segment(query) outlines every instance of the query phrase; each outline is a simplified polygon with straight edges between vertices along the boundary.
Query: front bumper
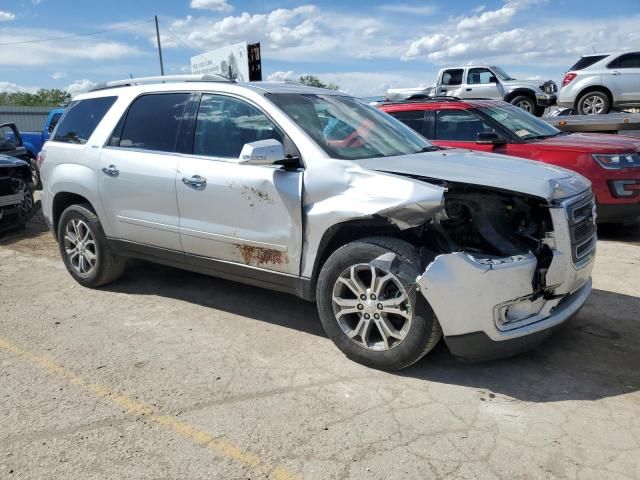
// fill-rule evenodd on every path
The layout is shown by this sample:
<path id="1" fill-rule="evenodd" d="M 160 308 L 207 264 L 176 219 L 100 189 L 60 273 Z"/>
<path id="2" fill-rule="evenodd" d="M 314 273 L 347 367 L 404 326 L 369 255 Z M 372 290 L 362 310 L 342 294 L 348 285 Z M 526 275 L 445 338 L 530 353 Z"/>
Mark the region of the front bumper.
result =
<path id="1" fill-rule="evenodd" d="M 640 203 L 625 204 L 599 204 L 597 207 L 597 219 L 598 223 L 631 224 L 640 221 Z"/>
<path id="2" fill-rule="evenodd" d="M 538 106 L 548 107 L 551 106 L 556 105 L 557 99 L 557 95 L 555 94 L 543 93 L 537 93 L 536 96 L 536 101 Z"/>
<path id="3" fill-rule="evenodd" d="M 439 255 L 415 281 L 432 308 L 441 325 L 445 339 L 453 354 L 472 359 L 495 358 L 512 354 L 534 346 L 547 336 L 557 327 L 576 314 L 586 301 L 591 291 L 591 274 L 595 259 L 595 234 L 592 240 L 592 247 L 582 253 L 581 247 L 572 243 L 573 228 L 567 219 L 575 204 L 585 205 L 584 197 L 579 201 L 549 209 L 555 230 L 545 241 L 554 254 L 545 275 L 546 285 L 543 295 L 534 295 L 533 281 L 537 268 L 537 259 L 532 253 L 502 258 L 477 258 L 464 252 Z"/>

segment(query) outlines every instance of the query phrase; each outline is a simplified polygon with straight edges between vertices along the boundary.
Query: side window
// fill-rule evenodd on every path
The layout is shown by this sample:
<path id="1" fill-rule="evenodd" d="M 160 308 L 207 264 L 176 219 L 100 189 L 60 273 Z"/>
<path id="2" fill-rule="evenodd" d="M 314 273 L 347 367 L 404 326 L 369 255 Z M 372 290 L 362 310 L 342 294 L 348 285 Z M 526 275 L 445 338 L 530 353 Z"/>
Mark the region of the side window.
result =
<path id="1" fill-rule="evenodd" d="M 391 115 L 420 134 L 424 136 L 425 134 L 425 110 L 413 111 L 403 111 L 389 112 Z"/>
<path id="2" fill-rule="evenodd" d="M 435 136 L 436 140 L 467 141 L 475 141 L 477 133 L 482 132 L 493 132 L 494 129 L 472 113 L 468 111 L 460 110 L 439 110 L 436 115 L 436 127 Z"/>
<path id="3" fill-rule="evenodd" d="M 49 133 L 53 132 L 53 131 L 58 123 L 62 115 L 61 113 L 57 113 L 53 115 L 51 121 L 49 125 L 48 130 Z"/>
<path id="4" fill-rule="evenodd" d="M 631 53 L 622 55 L 608 65 L 608 68 L 640 68 L 640 52 Z"/>
<path id="5" fill-rule="evenodd" d="M 57 129 L 52 141 L 66 143 L 85 144 L 88 140 L 101 120 L 117 99 L 117 96 L 109 96 L 76 101 L 71 103 L 60 120 L 60 124 Z"/>
<path id="6" fill-rule="evenodd" d="M 497 80 L 494 74 L 489 69 L 483 68 L 472 68 L 468 70 L 467 79 L 467 84 L 488 84 L 497 83 Z"/>
<path id="7" fill-rule="evenodd" d="M 165 93 L 161 94 L 150 94 L 139 97 L 130 106 L 123 124 L 121 119 L 108 145 L 128 148 L 134 148 L 157 151 L 170 152 L 175 151 L 176 138 L 184 110 L 190 98 L 190 93 Z"/>
<path id="8" fill-rule="evenodd" d="M 225 158 L 238 158 L 244 144 L 260 140 L 273 139 L 283 142 L 283 136 L 270 119 L 259 110 L 246 102 L 232 97 L 210 94 L 203 94 L 196 118 L 196 124 L 193 153 L 197 155 Z"/>
<path id="9" fill-rule="evenodd" d="M 444 71 L 442 75 L 441 83 L 444 85 L 454 86 L 455 85 L 462 85 L 463 69 L 450 69 Z"/>

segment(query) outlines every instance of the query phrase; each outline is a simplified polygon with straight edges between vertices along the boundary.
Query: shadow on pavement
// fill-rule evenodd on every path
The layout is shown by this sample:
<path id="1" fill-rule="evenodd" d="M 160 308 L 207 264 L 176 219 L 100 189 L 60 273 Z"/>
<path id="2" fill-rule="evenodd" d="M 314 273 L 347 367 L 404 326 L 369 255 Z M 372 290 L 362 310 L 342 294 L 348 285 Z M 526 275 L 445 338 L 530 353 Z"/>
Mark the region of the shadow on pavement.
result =
<path id="1" fill-rule="evenodd" d="M 442 341 L 433 351 L 414 366 L 396 374 L 429 381 L 477 388 L 503 394 L 523 401 L 544 402 L 571 400 L 592 400 L 640 391 L 640 298 L 595 289 L 592 296 L 576 318 L 535 350 L 515 357 L 484 363 L 463 363 L 451 356 Z M 325 336 L 313 304 L 292 296 L 202 275 L 142 262 L 134 262 L 121 280 L 105 288 L 117 292 L 139 295 L 158 295 L 192 303 L 319 336 Z"/>
<path id="2" fill-rule="evenodd" d="M 612 241 L 618 241 L 636 245 L 640 245 L 640 222 L 632 225 L 624 225 L 606 224 L 598 225 L 598 234 L 599 240 Z"/>

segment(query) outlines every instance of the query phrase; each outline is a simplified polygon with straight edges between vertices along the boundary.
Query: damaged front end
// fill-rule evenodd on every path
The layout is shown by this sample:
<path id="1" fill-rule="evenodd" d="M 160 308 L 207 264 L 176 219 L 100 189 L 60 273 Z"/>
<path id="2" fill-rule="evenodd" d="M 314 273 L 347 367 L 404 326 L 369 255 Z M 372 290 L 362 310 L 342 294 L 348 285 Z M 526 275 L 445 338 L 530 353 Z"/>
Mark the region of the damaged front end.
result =
<path id="1" fill-rule="evenodd" d="M 590 278 L 595 252 L 596 235 L 593 196 L 590 191 L 561 201 L 549 202 L 538 198 L 466 185 L 447 184 L 444 211 L 425 226 L 422 232 L 424 271 L 417 279 L 418 286 L 438 317 L 449 348 L 455 355 L 475 359 L 503 356 L 528 348 L 551 332 L 552 328 L 570 318 L 583 305 L 591 290 Z"/>

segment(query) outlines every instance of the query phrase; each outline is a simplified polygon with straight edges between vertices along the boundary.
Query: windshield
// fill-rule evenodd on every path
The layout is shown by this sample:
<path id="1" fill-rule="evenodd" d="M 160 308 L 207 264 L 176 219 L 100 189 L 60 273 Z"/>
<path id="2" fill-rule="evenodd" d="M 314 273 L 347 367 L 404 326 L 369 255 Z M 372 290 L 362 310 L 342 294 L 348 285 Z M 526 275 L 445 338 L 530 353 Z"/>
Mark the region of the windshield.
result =
<path id="1" fill-rule="evenodd" d="M 561 131 L 532 115 L 517 107 L 509 105 L 499 106 L 481 108 L 480 110 L 523 140 L 551 137 L 562 133 Z"/>
<path id="2" fill-rule="evenodd" d="M 267 97 L 290 117 L 332 158 L 353 160 L 377 157 L 384 157 L 416 153 L 436 148 L 424 138 L 394 118 L 352 97 L 329 94 L 271 94 Z"/>
<path id="3" fill-rule="evenodd" d="M 507 81 L 511 80 L 515 80 L 501 68 L 496 66 L 491 67 L 500 78 L 501 79 Z"/>

